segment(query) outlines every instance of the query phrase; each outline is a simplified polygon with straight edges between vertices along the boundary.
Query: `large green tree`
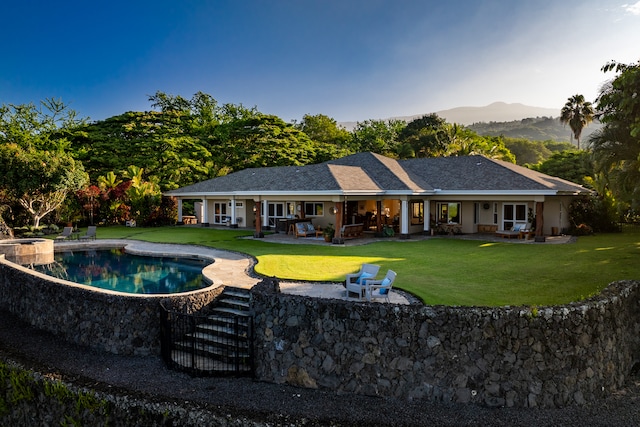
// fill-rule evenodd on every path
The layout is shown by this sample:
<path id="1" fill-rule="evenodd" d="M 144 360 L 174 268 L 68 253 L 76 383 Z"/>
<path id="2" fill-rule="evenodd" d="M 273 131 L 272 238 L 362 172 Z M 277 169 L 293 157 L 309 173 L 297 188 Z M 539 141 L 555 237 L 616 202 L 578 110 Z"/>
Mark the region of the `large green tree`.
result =
<path id="1" fill-rule="evenodd" d="M 534 167 L 532 168 L 548 175 L 559 177 L 582 185 L 591 186 L 595 175 L 593 163 L 591 155 L 588 151 L 573 149 L 554 153 L 547 159 Z"/>
<path id="2" fill-rule="evenodd" d="M 73 135 L 82 121 L 78 119 L 76 113 L 59 100 L 49 99 L 41 102 L 38 107 L 34 104 L 16 105 L 3 105 L 0 109 L 0 188 L 9 203 L 14 202 L 20 205 L 31 216 L 34 227 L 38 227 L 42 218 L 61 206 L 69 192 L 76 191 L 86 184 L 88 178 L 81 163 L 76 161 L 69 152 L 67 138 Z"/>
<path id="3" fill-rule="evenodd" d="M 561 110 L 560 121 L 563 123 L 568 124 L 572 131 L 573 137 L 577 142 L 577 148 L 580 149 L 580 138 L 583 128 L 593 121 L 594 115 L 594 110 L 592 104 L 586 101 L 583 95 L 577 94 L 571 97 L 570 97 Z"/>
<path id="4" fill-rule="evenodd" d="M 352 134 L 343 127 L 338 125 L 335 119 L 322 114 L 313 115 L 305 114 L 301 122 L 295 124 L 295 127 L 306 134 L 314 143 L 316 152 L 315 161 L 320 162 L 342 157 L 354 153 L 352 145 L 353 141 Z"/>
<path id="5" fill-rule="evenodd" d="M 405 121 L 397 120 L 367 120 L 362 122 L 358 122 L 352 132 L 352 143 L 351 147 L 354 152 L 372 152 L 385 155 L 396 156 L 399 134 L 406 125 Z"/>
<path id="6" fill-rule="evenodd" d="M 604 126 L 591 136 L 590 141 L 595 161 L 597 171 L 603 173 L 617 201 L 625 205 L 621 210 L 630 209 L 637 212 L 640 208 L 640 62 L 633 64 L 626 64 L 615 62 L 609 63 L 602 67 L 603 72 L 616 72 L 617 76 L 603 86 L 596 102 L 599 118 Z"/>
<path id="7" fill-rule="evenodd" d="M 192 121 L 189 113 L 178 111 L 150 112 L 129 112 L 87 125 L 80 136 L 74 138 L 73 145 L 77 158 L 83 162 L 90 174 L 92 182 L 111 171 L 122 171 L 133 165 L 144 168 L 147 180 L 154 176 L 163 190 L 171 189 L 211 177 L 209 173 L 211 154 L 200 138 L 192 132 Z"/>

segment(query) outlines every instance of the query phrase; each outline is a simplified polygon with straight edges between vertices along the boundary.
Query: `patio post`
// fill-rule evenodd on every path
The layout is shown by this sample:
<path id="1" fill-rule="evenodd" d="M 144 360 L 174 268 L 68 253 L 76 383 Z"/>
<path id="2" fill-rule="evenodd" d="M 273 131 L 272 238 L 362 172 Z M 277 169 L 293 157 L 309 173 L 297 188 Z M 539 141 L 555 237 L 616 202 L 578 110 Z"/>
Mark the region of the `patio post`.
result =
<path id="1" fill-rule="evenodd" d="M 259 201 L 255 201 L 254 205 L 253 210 L 255 214 L 255 225 L 254 238 L 263 238 L 264 236 L 263 231 L 262 233 L 261 214 L 261 202 Z"/>
<path id="2" fill-rule="evenodd" d="M 238 226 L 236 218 L 236 200 L 234 196 L 231 200 L 231 220 L 229 226 L 232 228 L 237 228 Z"/>
<path id="3" fill-rule="evenodd" d="M 202 224 L 200 224 L 204 227 L 208 227 L 209 225 L 209 205 L 208 198 L 207 200 L 206 197 L 202 199 L 202 211 L 203 209 L 202 218 Z"/>
<path id="4" fill-rule="evenodd" d="M 261 211 L 261 216 L 263 219 L 262 227 L 267 230 L 270 230 L 268 212 L 268 203 L 267 199 L 262 201 Z M 263 215 L 262 213 L 263 211 L 264 213 Z"/>
<path id="5" fill-rule="evenodd" d="M 344 244 L 344 239 L 341 233 L 341 229 L 343 224 L 343 202 L 335 202 L 335 230 L 334 237 L 332 241 L 333 244 Z"/>
<path id="6" fill-rule="evenodd" d="M 430 206 L 430 202 L 428 199 L 424 199 L 423 202 L 423 235 L 427 235 L 431 234 L 431 220 L 430 222 L 431 215 Z"/>
<path id="7" fill-rule="evenodd" d="M 543 214 L 544 210 L 544 202 L 536 202 L 536 219 L 535 242 L 545 242 L 544 229 L 543 231 L 544 222 L 544 218 Z"/>
<path id="8" fill-rule="evenodd" d="M 404 240 L 405 239 L 409 239 L 410 237 L 408 225 L 409 223 L 409 206 L 408 201 L 405 197 L 401 200 L 400 225 L 400 234 L 399 238 Z"/>
<path id="9" fill-rule="evenodd" d="M 183 203 L 181 198 L 179 198 L 177 199 L 178 221 L 178 225 L 182 225 L 184 224 L 183 219 L 183 211 L 182 213 L 183 207 Z"/>

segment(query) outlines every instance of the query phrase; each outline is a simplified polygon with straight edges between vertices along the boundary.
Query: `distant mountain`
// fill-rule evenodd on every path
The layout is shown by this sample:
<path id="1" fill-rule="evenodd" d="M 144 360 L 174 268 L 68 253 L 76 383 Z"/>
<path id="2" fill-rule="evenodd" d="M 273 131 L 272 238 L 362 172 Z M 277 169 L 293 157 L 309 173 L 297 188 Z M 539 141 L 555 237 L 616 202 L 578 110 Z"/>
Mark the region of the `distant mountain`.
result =
<path id="1" fill-rule="evenodd" d="M 483 107 L 461 107 L 440 111 L 436 113 L 450 123 L 456 123 L 464 125 L 469 125 L 480 122 L 502 122 L 518 120 L 527 118 L 548 117 L 559 117 L 560 113 L 560 108 L 556 109 L 528 106 L 518 103 L 512 103 L 496 102 Z"/>
<path id="2" fill-rule="evenodd" d="M 514 103 L 510 104 L 502 102 L 496 102 L 483 107 L 459 107 L 435 112 L 438 116 L 443 118 L 450 123 L 456 123 L 464 125 L 469 125 L 480 122 L 500 122 L 518 120 L 526 118 L 545 117 L 558 117 L 560 113 L 560 109 L 556 109 L 528 106 L 518 103 Z M 384 120 L 393 119 L 401 120 L 409 122 L 415 119 L 432 113 L 425 113 L 409 116 L 392 117 Z M 344 122 L 338 123 L 350 131 L 355 127 L 356 122 Z"/>
<path id="3" fill-rule="evenodd" d="M 514 138 L 522 138 L 534 141 L 543 141 L 550 140 L 576 143 L 570 140 L 571 134 L 570 127 L 559 122 L 560 109 L 556 109 L 528 106 L 518 103 L 496 102 L 483 107 L 460 107 L 447 110 L 442 110 L 435 113 L 450 123 L 458 123 L 467 127 L 480 135 L 495 136 L 502 136 Z M 587 141 L 589 135 L 600 127 L 599 123 L 594 122 L 584 128 L 581 137 L 581 141 Z M 395 119 L 408 122 L 431 113 L 427 113 L 410 116 L 393 117 L 385 120 Z M 344 122 L 339 124 L 351 131 L 355 126 L 356 122 Z"/>

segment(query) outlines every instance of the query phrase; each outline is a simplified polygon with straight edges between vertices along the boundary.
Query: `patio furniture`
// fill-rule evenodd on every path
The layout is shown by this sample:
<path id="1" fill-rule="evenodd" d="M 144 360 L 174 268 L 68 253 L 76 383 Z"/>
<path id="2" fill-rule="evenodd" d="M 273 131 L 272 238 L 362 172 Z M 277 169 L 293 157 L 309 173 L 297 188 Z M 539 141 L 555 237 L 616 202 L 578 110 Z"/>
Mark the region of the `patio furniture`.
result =
<path id="1" fill-rule="evenodd" d="M 370 302 L 374 298 L 383 298 L 390 303 L 389 296 L 394 281 L 397 275 L 393 270 L 388 270 L 384 278 L 380 280 L 370 279 L 363 279 L 366 291 L 366 299 Z"/>
<path id="2" fill-rule="evenodd" d="M 380 269 L 379 265 L 363 263 L 360 269 L 357 273 L 347 274 L 345 280 L 346 296 L 348 299 L 351 293 L 356 293 L 358 299 L 362 299 L 366 296 L 365 291 L 366 289 L 363 282 L 367 279 L 374 279 Z"/>
<path id="3" fill-rule="evenodd" d="M 95 226 L 89 226 L 85 235 L 79 237 L 81 238 L 78 239 L 83 240 L 94 240 L 96 239 L 96 235 L 97 227 Z"/>
<path id="4" fill-rule="evenodd" d="M 69 239 L 72 235 L 73 231 L 73 227 L 64 227 L 63 232 L 59 235 L 55 237 L 55 241 L 61 241 Z"/>
<path id="5" fill-rule="evenodd" d="M 301 222 L 295 224 L 295 235 L 297 239 L 300 236 L 306 237 L 310 236 L 317 237 L 322 236 L 322 231 L 315 228 L 311 222 Z"/>
<path id="6" fill-rule="evenodd" d="M 364 229 L 364 224 L 355 224 L 343 225 L 341 229 L 341 238 L 352 238 L 361 237 L 363 233 Z"/>
<path id="7" fill-rule="evenodd" d="M 521 223 L 517 223 L 509 230 L 498 230 L 495 232 L 496 236 L 511 239 L 512 237 L 521 238 L 523 232 L 526 228 L 527 224 Z"/>

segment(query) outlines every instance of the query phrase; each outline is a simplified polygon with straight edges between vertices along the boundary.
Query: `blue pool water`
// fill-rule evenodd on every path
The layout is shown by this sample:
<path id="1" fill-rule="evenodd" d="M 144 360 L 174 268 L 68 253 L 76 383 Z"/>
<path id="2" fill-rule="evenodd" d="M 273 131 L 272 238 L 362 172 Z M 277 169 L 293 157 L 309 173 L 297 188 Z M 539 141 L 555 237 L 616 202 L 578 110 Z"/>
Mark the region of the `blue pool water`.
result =
<path id="1" fill-rule="evenodd" d="M 34 266 L 37 271 L 62 279 L 99 288 L 122 292 L 138 294 L 156 294 L 177 293 L 195 290 L 208 286 L 202 279 L 202 268 L 210 262 L 203 260 L 174 257 L 162 257 L 140 256 L 125 253 L 124 249 L 56 252 L 54 263 L 46 265 Z"/>

